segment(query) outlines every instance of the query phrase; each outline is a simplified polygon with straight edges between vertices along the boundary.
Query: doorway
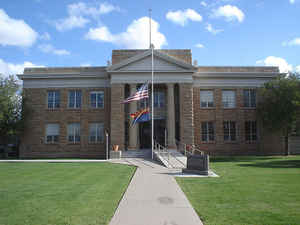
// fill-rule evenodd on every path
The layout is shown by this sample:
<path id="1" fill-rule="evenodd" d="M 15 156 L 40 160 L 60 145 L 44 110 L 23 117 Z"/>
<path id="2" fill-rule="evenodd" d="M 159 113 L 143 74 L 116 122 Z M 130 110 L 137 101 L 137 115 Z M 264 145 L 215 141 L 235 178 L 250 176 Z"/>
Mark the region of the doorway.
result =
<path id="1" fill-rule="evenodd" d="M 139 134 L 140 148 L 143 149 L 151 148 L 151 121 L 147 121 L 139 124 Z M 155 119 L 154 122 L 154 140 L 158 142 L 160 144 L 164 146 L 165 144 L 165 133 L 166 124 L 165 119 Z"/>

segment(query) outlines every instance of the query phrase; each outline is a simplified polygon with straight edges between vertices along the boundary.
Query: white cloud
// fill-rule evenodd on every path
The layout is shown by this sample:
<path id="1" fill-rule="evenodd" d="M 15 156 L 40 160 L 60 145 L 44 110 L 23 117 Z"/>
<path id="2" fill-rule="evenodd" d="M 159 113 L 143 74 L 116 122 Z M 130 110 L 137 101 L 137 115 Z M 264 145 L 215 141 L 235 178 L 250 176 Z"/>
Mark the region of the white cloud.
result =
<path id="1" fill-rule="evenodd" d="M 89 21 L 89 20 L 81 16 L 70 16 L 64 19 L 61 19 L 56 22 L 55 21 L 55 26 L 57 30 L 61 31 L 70 30 L 74 28 L 81 28 L 85 26 Z"/>
<path id="2" fill-rule="evenodd" d="M 52 46 L 53 45 L 47 44 L 42 44 L 44 45 L 39 45 L 38 47 L 41 51 L 45 53 L 49 53 L 57 55 L 70 55 L 70 52 L 64 49 L 57 49 Z"/>
<path id="3" fill-rule="evenodd" d="M 286 41 L 281 44 L 284 46 L 300 46 L 300 37 L 296 38 L 295 38 L 289 41 Z"/>
<path id="4" fill-rule="evenodd" d="M 80 64 L 80 67 L 90 67 L 92 65 L 89 63 L 84 63 Z"/>
<path id="5" fill-rule="evenodd" d="M 38 34 L 27 24 L 22 20 L 20 20 L 14 19 L 9 17 L 4 10 L 0 9 L 0 45 L 6 46 L 7 45 L 17 46 L 24 47 L 28 47 L 32 46 L 35 42 L 38 36 Z"/>
<path id="6" fill-rule="evenodd" d="M 293 70 L 293 66 L 289 64 L 288 63 L 285 59 L 278 57 L 272 56 L 268 56 L 266 59 L 262 60 L 260 60 L 256 61 L 256 65 L 257 64 L 268 66 L 278 66 L 280 71 L 280 72 L 285 73 Z"/>
<path id="7" fill-rule="evenodd" d="M 293 4 L 295 3 L 295 0 L 289 0 L 290 3 Z"/>
<path id="8" fill-rule="evenodd" d="M 215 35 L 219 33 L 225 31 L 222 29 L 217 29 L 213 28 L 211 24 L 208 23 L 205 28 L 206 28 L 206 30 Z"/>
<path id="9" fill-rule="evenodd" d="M 245 16 L 242 10 L 241 11 L 238 7 L 230 5 L 224 5 L 226 6 L 221 6 L 217 9 L 212 11 L 212 17 L 217 18 L 224 17 L 226 21 L 230 22 L 236 20 L 241 23 L 244 20 Z"/>
<path id="10" fill-rule="evenodd" d="M 200 48 L 204 48 L 204 45 L 199 43 L 195 45 L 195 47 Z"/>
<path id="11" fill-rule="evenodd" d="M 46 40 L 46 41 L 51 39 L 51 37 L 49 33 L 47 32 L 46 32 L 42 34 L 38 37 L 42 40 Z"/>
<path id="12" fill-rule="evenodd" d="M 149 17 L 142 17 L 137 20 L 134 20 L 127 28 L 125 32 L 120 33 L 116 34 L 112 34 L 109 29 L 105 26 L 100 27 L 96 28 L 90 28 L 88 33 L 84 36 L 87 39 L 99 41 L 108 42 L 128 48 L 138 49 L 145 48 L 149 48 Z M 167 44 L 166 38 L 163 34 L 159 32 L 159 23 L 152 19 L 152 42 L 156 48 L 161 48 L 162 46 Z"/>
<path id="13" fill-rule="evenodd" d="M 201 1 L 200 4 L 205 7 L 207 6 L 207 3 L 205 1 Z"/>
<path id="14" fill-rule="evenodd" d="M 21 64 L 15 64 L 6 62 L 0 58 L 0 73 L 6 75 L 6 76 L 11 75 L 19 74 L 23 73 L 25 67 L 45 67 L 43 66 L 39 66 L 27 61 Z"/>
<path id="15" fill-rule="evenodd" d="M 203 21 L 202 20 L 202 16 L 194 10 L 192 9 L 187 9 L 183 11 L 182 10 L 174 11 L 170 11 L 166 14 L 166 18 L 174 23 L 179 25 L 184 26 L 187 24 L 188 20 L 199 22 Z"/>
<path id="16" fill-rule="evenodd" d="M 79 2 L 77 3 L 71 4 L 67 6 L 68 17 L 61 19 L 58 20 L 54 23 L 58 31 L 70 30 L 74 28 L 81 28 L 85 26 L 86 24 L 90 22 L 89 16 L 95 19 L 96 19 L 101 15 L 109 13 L 113 11 L 120 11 L 120 8 L 109 3 L 103 2 L 105 3 L 97 4 L 98 5 L 87 4 L 83 2 Z"/>

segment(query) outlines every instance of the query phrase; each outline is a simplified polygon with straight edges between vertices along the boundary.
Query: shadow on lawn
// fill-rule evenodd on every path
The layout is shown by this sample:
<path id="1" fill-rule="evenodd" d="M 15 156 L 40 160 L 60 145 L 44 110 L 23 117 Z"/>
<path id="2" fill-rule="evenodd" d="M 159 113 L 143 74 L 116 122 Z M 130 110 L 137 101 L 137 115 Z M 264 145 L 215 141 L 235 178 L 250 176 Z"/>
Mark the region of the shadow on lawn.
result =
<path id="1" fill-rule="evenodd" d="M 239 166 L 244 167 L 251 167 L 268 168 L 300 168 L 300 160 L 281 160 L 279 161 L 261 162 L 254 163 L 248 164 L 239 164 Z"/>

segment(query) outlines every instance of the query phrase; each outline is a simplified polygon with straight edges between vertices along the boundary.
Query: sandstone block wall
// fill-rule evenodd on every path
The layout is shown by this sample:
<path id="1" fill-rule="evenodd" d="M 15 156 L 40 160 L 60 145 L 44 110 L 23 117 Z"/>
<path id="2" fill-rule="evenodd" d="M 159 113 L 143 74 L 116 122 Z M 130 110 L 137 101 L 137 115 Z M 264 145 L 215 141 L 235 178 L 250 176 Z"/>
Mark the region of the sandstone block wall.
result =
<path id="1" fill-rule="evenodd" d="M 89 128 L 89 123 L 97 122 L 100 123 L 104 123 L 104 129 L 110 130 L 110 88 L 61 88 L 41 89 L 35 88 L 33 89 L 24 89 L 25 94 L 30 113 L 26 122 L 26 128 L 24 136 L 21 138 L 20 155 L 21 158 L 54 158 L 63 157 L 105 158 L 105 142 L 94 144 L 88 142 Z M 47 144 L 45 139 L 46 125 L 49 123 L 58 123 L 60 126 L 60 130 L 59 143 L 55 144 Z M 81 139 L 80 143 L 76 144 L 69 143 L 67 139 L 67 124 L 76 122 L 81 124 Z M 81 109 L 69 109 L 67 105 L 68 103 L 68 90 L 82 90 L 82 102 Z M 47 90 L 60 90 L 60 109 L 47 109 Z M 104 108 L 98 109 L 94 109 L 90 107 L 90 91 L 100 91 L 104 91 Z"/>
<path id="2" fill-rule="evenodd" d="M 265 154 L 282 154 L 283 152 L 282 143 L 279 135 L 267 133 L 262 129 L 257 117 L 256 108 L 243 108 L 243 89 L 239 88 L 229 90 L 235 90 L 236 94 L 236 107 L 232 109 L 225 109 L 222 105 L 222 88 L 208 89 L 214 91 L 214 102 L 215 106 L 211 108 L 200 108 L 200 88 L 194 87 L 193 92 L 194 122 L 194 130 L 195 144 L 201 149 L 213 155 L 242 155 Z M 202 134 L 201 127 L 201 123 L 206 121 L 213 121 L 215 125 L 215 140 L 210 142 L 202 142 L 201 136 Z M 245 121 L 257 121 L 258 133 L 258 140 L 253 142 L 247 142 L 245 139 Z M 236 121 L 236 141 L 224 141 L 223 121 Z"/>

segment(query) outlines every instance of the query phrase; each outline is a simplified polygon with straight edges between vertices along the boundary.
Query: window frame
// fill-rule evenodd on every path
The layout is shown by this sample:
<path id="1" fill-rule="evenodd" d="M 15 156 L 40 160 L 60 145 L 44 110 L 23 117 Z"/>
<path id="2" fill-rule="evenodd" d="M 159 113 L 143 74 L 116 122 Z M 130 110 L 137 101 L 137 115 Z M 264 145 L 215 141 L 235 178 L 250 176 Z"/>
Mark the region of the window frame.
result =
<path id="1" fill-rule="evenodd" d="M 47 123 L 45 127 L 45 143 L 48 144 L 57 144 L 59 143 L 60 131 L 60 124 L 58 123 Z M 48 126 L 50 125 L 57 125 L 58 130 L 57 133 L 59 134 L 55 135 L 48 135 Z M 48 137 L 51 137 L 51 141 L 48 141 Z M 54 139 L 57 137 L 57 140 Z"/>
<path id="2" fill-rule="evenodd" d="M 214 91 L 212 90 L 200 90 L 200 104 L 200 108 L 213 108 L 215 106 L 214 101 Z M 212 93 L 212 102 L 207 101 L 207 100 L 202 102 L 201 96 L 203 96 L 203 94 L 201 94 L 202 91 L 202 93 L 204 92 L 208 92 Z M 205 106 L 202 106 L 202 103 L 205 103 Z M 211 106 L 209 105 L 211 102 L 212 104 Z"/>
<path id="3" fill-rule="evenodd" d="M 94 109 L 103 109 L 104 107 L 104 91 L 91 91 L 90 94 L 90 107 Z M 92 95 L 95 94 L 96 96 L 96 103 L 95 101 L 96 105 L 94 107 L 92 104 Z M 99 106 L 98 102 L 99 96 L 100 95 L 102 95 L 102 105 Z"/>
<path id="4" fill-rule="evenodd" d="M 224 138 L 223 136 L 225 142 L 236 142 L 237 140 L 237 126 L 236 121 L 223 121 L 223 134 Z M 225 124 L 228 123 L 227 126 L 229 128 L 225 128 Z M 226 129 L 228 129 L 228 135 L 227 134 Z M 229 136 L 228 137 L 228 139 L 225 138 L 225 136 Z M 233 130 L 232 125 L 234 125 L 234 129 Z M 233 135 L 234 133 L 234 137 Z"/>
<path id="5" fill-rule="evenodd" d="M 164 108 L 166 105 L 166 95 L 164 91 L 154 91 L 154 107 L 157 108 Z M 163 96 L 162 98 L 160 97 Z M 157 102 L 156 100 L 157 98 Z"/>
<path id="6" fill-rule="evenodd" d="M 90 145 L 91 144 L 95 144 L 104 143 L 104 123 L 102 122 L 97 122 L 93 123 L 89 123 L 89 133 L 88 137 Z M 92 137 L 91 134 L 91 130 L 93 125 L 97 126 L 96 127 L 95 134 L 94 138 L 95 136 L 95 141 L 92 141 L 91 138 Z M 101 134 L 98 134 L 98 130 L 100 133 Z M 100 128 L 100 132 L 98 129 Z"/>
<path id="7" fill-rule="evenodd" d="M 80 90 L 69 90 L 68 93 L 68 108 L 71 109 L 81 109 L 82 105 L 82 91 Z M 74 107 L 72 107 L 70 106 L 71 102 L 70 100 L 71 94 L 71 92 L 74 92 L 75 93 L 74 102 Z M 77 106 L 78 101 L 77 97 L 77 93 L 80 93 L 80 102 L 79 100 L 80 104 L 78 108 Z"/>
<path id="8" fill-rule="evenodd" d="M 250 88 L 248 89 L 243 89 L 243 107 L 248 108 L 256 108 L 257 104 L 257 93 L 256 89 L 252 89 Z M 251 93 L 253 91 L 255 97 L 250 97 L 252 96 Z M 247 96 L 246 94 L 245 96 L 245 92 L 248 92 Z M 252 98 L 255 98 L 253 102 L 253 99 Z M 254 102 L 254 106 L 252 103 Z M 247 100 L 245 99 L 248 98 Z"/>
<path id="9" fill-rule="evenodd" d="M 215 125 L 214 121 L 205 121 L 201 122 L 201 141 L 204 143 L 214 142 L 215 140 Z M 205 127 L 205 132 L 203 132 L 204 130 L 204 125 Z M 212 133 L 210 129 L 211 128 L 212 128 Z M 209 126 L 211 125 L 211 127 Z M 206 140 L 203 140 L 204 139 Z"/>
<path id="10" fill-rule="evenodd" d="M 234 90 L 222 90 L 222 105 L 224 109 L 232 109 L 236 108 L 236 91 Z M 229 104 L 232 102 L 225 101 L 227 102 L 223 101 L 227 98 L 224 98 L 224 94 L 227 93 L 228 93 L 231 92 L 234 94 L 233 98 L 234 96 L 233 100 L 234 98 L 234 105 L 232 106 L 225 106 L 224 102 L 225 103 L 229 103 Z"/>
<path id="11" fill-rule="evenodd" d="M 258 132 L 257 125 L 257 121 L 251 120 L 253 121 L 248 120 L 250 121 L 245 121 L 245 140 L 248 144 L 249 143 L 257 142 L 258 138 Z M 249 133 L 247 130 L 247 123 L 249 123 Z M 249 139 L 246 137 L 249 136 Z"/>
<path id="12" fill-rule="evenodd" d="M 67 126 L 67 139 L 68 143 L 75 144 L 77 144 L 81 142 L 81 127 L 80 123 L 76 123 L 76 122 L 74 123 L 69 123 Z M 74 126 L 72 128 L 72 136 L 70 133 L 70 126 Z M 73 137 L 73 141 L 70 141 L 70 137 Z M 78 131 L 79 135 L 77 135 L 76 136 L 76 131 Z M 76 139 L 76 137 L 77 137 L 79 136 L 79 140 Z M 77 127 L 74 125 L 78 125 L 78 127 Z"/>
<path id="13" fill-rule="evenodd" d="M 59 109 L 60 107 L 60 91 L 58 90 L 47 90 L 47 109 Z M 53 93 L 53 101 L 51 105 L 51 107 L 49 107 L 49 93 L 53 92 L 51 93 Z M 56 101 L 57 99 L 56 97 L 58 96 L 58 107 L 56 107 L 57 103 Z"/>

